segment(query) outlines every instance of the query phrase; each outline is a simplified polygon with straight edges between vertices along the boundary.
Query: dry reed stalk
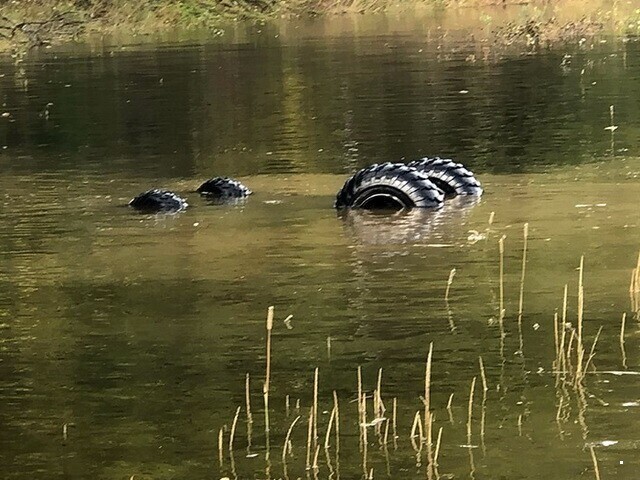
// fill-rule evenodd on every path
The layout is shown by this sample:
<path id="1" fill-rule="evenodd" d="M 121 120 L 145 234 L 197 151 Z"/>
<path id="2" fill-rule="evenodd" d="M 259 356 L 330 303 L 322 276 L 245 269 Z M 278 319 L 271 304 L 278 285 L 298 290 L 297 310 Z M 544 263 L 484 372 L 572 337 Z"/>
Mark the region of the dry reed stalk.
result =
<path id="1" fill-rule="evenodd" d="M 274 310 L 274 306 L 269 306 L 266 322 L 267 337 L 266 344 L 266 365 L 265 380 L 263 386 L 264 413 L 265 417 L 265 442 L 266 446 L 265 453 L 265 458 L 269 466 L 270 446 L 270 427 L 269 404 L 270 379 L 271 373 L 271 334 L 273 326 Z"/>
<path id="2" fill-rule="evenodd" d="M 486 404 L 488 388 L 486 379 L 486 375 L 482 359 L 482 357 L 479 357 L 481 375 L 483 386 L 482 399 L 481 410 L 480 433 L 481 445 L 484 453 L 485 451 L 485 441 L 484 443 L 485 435 L 486 411 Z"/>
<path id="3" fill-rule="evenodd" d="M 519 436 L 522 436 L 522 415 L 521 413 L 518 417 L 518 421 L 517 424 L 518 428 L 518 432 Z"/>
<path id="4" fill-rule="evenodd" d="M 314 471 L 317 471 L 319 469 L 318 464 L 318 460 L 320 448 L 320 445 L 318 444 L 315 449 L 312 467 Z"/>
<path id="5" fill-rule="evenodd" d="M 622 316 L 620 335 L 620 343 L 622 362 L 623 368 L 627 369 L 627 363 L 624 336 L 625 338 L 626 311 Z"/>
<path id="6" fill-rule="evenodd" d="M 527 258 L 528 236 L 529 229 L 528 228 L 528 223 L 525 223 L 523 229 L 523 236 L 524 240 L 523 249 L 522 264 L 519 295 L 518 318 L 519 352 L 524 355 L 523 349 L 524 349 L 523 341 L 522 326 L 523 310 L 524 288 Z"/>
<path id="7" fill-rule="evenodd" d="M 566 371 L 570 373 L 571 372 L 573 371 L 573 365 L 571 359 L 573 347 L 574 340 L 576 337 L 576 333 L 575 329 L 572 329 L 568 344 L 567 351 L 565 358 L 566 365 L 567 367 Z"/>
<path id="8" fill-rule="evenodd" d="M 430 405 L 431 377 L 432 364 L 433 346 L 433 342 L 431 342 L 429 347 L 429 351 L 427 356 L 425 372 L 425 379 L 424 402 L 424 413 L 425 431 L 429 432 L 429 428 L 431 414 Z"/>
<path id="9" fill-rule="evenodd" d="M 358 399 L 357 403 L 358 411 L 358 420 L 359 424 L 362 424 L 362 399 L 363 395 L 362 390 L 363 390 L 362 385 L 362 370 L 361 366 L 358 366 L 357 373 L 357 389 Z M 360 428 L 359 433 L 359 440 L 360 452 L 363 448 L 362 435 L 362 428 Z"/>
<path id="10" fill-rule="evenodd" d="M 585 377 L 588 371 L 589 366 L 591 365 L 592 361 L 595 356 L 595 348 L 599 339 L 601 333 L 604 326 L 600 326 L 590 350 L 590 352 L 584 367 L 583 372 L 583 376 L 581 380 Z"/>
<path id="11" fill-rule="evenodd" d="M 362 382 L 362 367 L 358 365 L 357 373 L 358 403 L 358 408 L 359 414 L 361 411 L 361 401 L 363 393 Z"/>
<path id="12" fill-rule="evenodd" d="M 310 407 L 310 410 L 308 420 L 307 440 L 306 449 L 306 462 L 305 466 L 307 471 L 311 469 L 311 449 L 312 445 L 313 425 L 313 407 Z"/>
<path id="13" fill-rule="evenodd" d="M 388 442 L 389 425 L 390 423 L 389 419 L 386 419 L 385 424 L 385 428 L 383 436 L 383 444 L 385 447 L 385 449 Z"/>
<path id="14" fill-rule="evenodd" d="M 423 437 L 423 430 L 421 417 L 419 411 L 417 411 L 414 417 L 414 420 L 412 426 L 410 435 L 410 439 L 420 438 L 420 441 Z"/>
<path id="15" fill-rule="evenodd" d="M 596 480 L 600 480 L 601 478 L 599 469 L 598 462 L 593 446 L 590 446 L 590 452 L 592 460 L 594 467 L 594 471 Z"/>
<path id="16" fill-rule="evenodd" d="M 325 437 L 324 447 L 325 449 L 329 449 L 330 445 L 330 437 L 333 426 L 334 420 L 335 422 L 336 411 L 335 406 L 332 410 L 329 421 L 328 426 Z"/>
<path id="17" fill-rule="evenodd" d="M 522 266 L 520 284 L 519 307 L 518 313 L 520 322 L 522 318 L 523 308 L 523 299 L 524 287 L 526 268 L 527 255 L 529 224 L 525 222 L 523 229 L 523 234 L 524 240 L 522 262 Z"/>
<path id="18" fill-rule="evenodd" d="M 563 374 L 566 374 L 566 360 L 565 345 L 567 325 L 567 312 L 568 290 L 568 286 L 569 285 L 565 284 L 564 289 L 563 301 L 562 318 L 562 323 L 560 327 L 559 356 L 562 364 L 561 368 L 560 368 Z"/>
<path id="19" fill-rule="evenodd" d="M 224 449 L 223 442 L 223 428 L 219 428 L 218 439 L 218 443 L 219 463 L 221 467 L 223 464 L 224 452 L 223 447 Z"/>
<path id="20" fill-rule="evenodd" d="M 557 311 L 554 312 L 553 328 L 554 336 L 555 358 L 553 362 L 553 369 L 558 373 L 560 363 L 560 359 L 559 355 L 560 353 L 559 338 L 559 316 Z"/>
<path id="21" fill-rule="evenodd" d="M 584 271 L 584 255 L 581 257 L 579 271 L 578 296 L 578 306 L 577 329 L 577 339 L 576 350 L 577 354 L 576 359 L 576 382 L 582 378 L 584 355 L 583 332 L 584 295 L 583 279 Z"/>
<path id="22" fill-rule="evenodd" d="M 435 452 L 433 458 L 434 465 L 437 467 L 438 465 L 438 459 L 441 446 L 441 440 L 443 431 L 443 427 L 440 427 L 438 433 L 437 439 L 436 441 Z"/>
<path id="23" fill-rule="evenodd" d="M 559 423 L 561 419 L 562 408 L 563 406 L 564 400 L 564 396 L 562 395 L 560 395 L 560 397 L 558 409 L 556 415 L 556 421 Z"/>
<path id="24" fill-rule="evenodd" d="M 268 313 L 266 323 L 267 336 L 266 357 L 266 369 L 265 380 L 263 389 L 264 393 L 268 394 L 270 385 L 271 363 L 271 334 L 273 326 L 274 311 L 274 307 L 270 306 L 268 309 Z"/>
<path id="25" fill-rule="evenodd" d="M 639 252 L 637 264 L 636 268 L 632 272 L 630 286 L 629 290 L 630 294 L 631 306 L 632 311 L 638 316 L 640 313 L 640 252 Z"/>
<path id="26" fill-rule="evenodd" d="M 468 410 L 467 433 L 467 444 L 471 446 L 472 428 L 472 420 L 473 410 L 474 394 L 476 381 L 476 377 L 474 376 L 471 383 L 470 388 L 469 400 L 468 405 Z"/>
<path id="27" fill-rule="evenodd" d="M 381 394 L 382 371 L 384 371 L 380 367 L 378 371 L 377 383 L 377 387 L 374 393 L 374 419 L 380 419 L 384 418 L 384 409 Z M 375 428 L 376 433 L 379 435 L 381 431 L 381 423 L 376 423 Z"/>
<path id="28" fill-rule="evenodd" d="M 250 388 L 250 377 L 249 373 L 246 373 L 245 384 L 245 401 L 247 421 L 249 423 L 253 423 L 252 415 L 251 411 Z"/>
<path id="29" fill-rule="evenodd" d="M 263 386 L 264 413 L 265 417 L 265 440 L 266 446 L 265 457 L 268 463 L 270 452 L 270 439 L 269 435 L 270 429 L 269 406 L 269 397 L 271 368 L 271 334 L 273 326 L 274 306 L 269 306 L 266 322 L 266 329 L 267 333 L 266 337 L 266 363 L 265 380 Z"/>
<path id="30" fill-rule="evenodd" d="M 449 275 L 446 288 L 445 295 L 445 301 L 448 305 L 449 301 L 449 295 L 451 286 L 453 282 L 454 277 L 456 273 L 456 269 L 452 268 Z"/>
<path id="31" fill-rule="evenodd" d="M 339 405 L 337 393 L 334 389 L 333 393 L 334 407 L 336 413 L 335 420 L 335 428 L 336 456 L 338 455 L 340 446 L 339 440 L 340 438 L 340 422 Z"/>
<path id="32" fill-rule="evenodd" d="M 398 439 L 397 430 L 397 397 L 394 397 L 393 402 L 392 421 L 393 433 L 394 449 L 397 449 L 397 437 Z"/>
<path id="33" fill-rule="evenodd" d="M 499 241 L 500 266 L 499 273 L 499 296 L 500 308 L 499 316 L 501 323 L 504 318 L 505 314 L 504 301 L 504 240 L 507 238 L 504 234 Z"/>
<path id="34" fill-rule="evenodd" d="M 433 424 L 435 420 L 435 414 L 429 412 L 429 421 L 427 422 L 426 435 L 427 457 L 429 469 L 433 467 L 434 462 L 433 461 L 433 440 L 432 436 L 433 432 Z M 429 471 L 430 475 L 432 473 Z"/>
<path id="35" fill-rule="evenodd" d="M 447 409 L 450 421 L 450 423 L 454 424 L 454 421 L 452 409 L 452 402 L 454 397 L 454 393 L 451 393 L 451 395 L 449 397 L 446 408 Z"/>
<path id="36" fill-rule="evenodd" d="M 318 384 L 319 370 L 317 366 L 315 369 L 314 376 L 313 399 L 313 411 L 314 415 L 313 430 L 313 441 L 314 449 L 318 444 L 318 429 L 317 425 L 318 417 Z"/>
<path id="37" fill-rule="evenodd" d="M 367 470 L 368 444 L 367 419 L 367 407 L 366 396 L 367 395 L 363 394 L 362 403 L 362 430 L 363 452 L 363 470 L 366 476 Z"/>
<path id="38" fill-rule="evenodd" d="M 230 433 L 229 444 L 229 452 L 233 451 L 233 444 L 235 433 L 236 428 L 241 408 L 242 407 L 238 406 L 233 420 L 231 429 Z"/>
<path id="39" fill-rule="evenodd" d="M 253 419 L 251 411 L 250 382 L 250 377 L 249 373 L 246 373 L 245 384 L 245 399 L 246 413 L 247 435 L 247 453 L 250 453 L 252 445 L 252 433 Z"/>
<path id="40" fill-rule="evenodd" d="M 287 452 L 291 453 L 291 442 L 290 440 L 293 429 L 298 421 L 300 420 L 301 416 L 298 415 L 289 426 L 283 446 L 282 459 L 283 464 L 286 464 L 286 458 Z"/>
<path id="41" fill-rule="evenodd" d="M 495 212 L 493 210 L 490 214 L 488 222 L 489 226 L 493 226 L 492 225 L 494 221 L 495 216 Z"/>
<path id="42" fill-rule="evenodd" d="M 488 387 L 485 370 L 482 357 L 480 355 L 479 360 L 479 364 L 481 376 L 483 387 L 483 391 L 486 392 L 488 391 Z"/>

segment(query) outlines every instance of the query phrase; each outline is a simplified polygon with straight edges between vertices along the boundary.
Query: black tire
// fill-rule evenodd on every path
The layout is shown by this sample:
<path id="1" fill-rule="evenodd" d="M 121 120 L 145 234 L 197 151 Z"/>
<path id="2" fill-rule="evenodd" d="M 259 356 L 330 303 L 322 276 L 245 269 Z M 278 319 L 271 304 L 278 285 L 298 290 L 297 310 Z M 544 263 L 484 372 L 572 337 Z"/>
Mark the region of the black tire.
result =
<path id="1" fill-rule="evenodd" d="M 422 172 L 437 186 L 444 191 L 447 197 L 462 195 L 481 196 L 483 192 L 483 188 L 472 172 L 467 169 L 461 164 L 449 159 L 436 158 L 425 158 L 411 162 L 407 165 Z"/>
<path id="2" fill-rule="evenodd" d="M 251 190 L 240 182 L 226 177 L 215 177 L 204 182 L 197 190 L 197 192 L 211 200 L 225 201 L 227 200 L 242 199 L 252 194 Z"/>
<path id="3" fill-rule="evenodd" d="M 415 169 L 402 164 L 384 163 L 370 166 L 361 170 L 348 179 L 336 197 L 335 208 L 339 209 L 350 208 L 359 208 L 373 210 L 397 210 L 413 208 L 441 208 L 444 198 L 444 193 L 429 180 L 427 176 Z"/>
<path id="4" fill-rule="evenodd" d="M 129 206 L 137 210 L 145 212 L 176 212 L 181 211 L 187 208 L 188 204 L 185 199 L 182 198 L 170 191 L 159 189 L 152 189 L 138 195 L 129 202 Z"/>

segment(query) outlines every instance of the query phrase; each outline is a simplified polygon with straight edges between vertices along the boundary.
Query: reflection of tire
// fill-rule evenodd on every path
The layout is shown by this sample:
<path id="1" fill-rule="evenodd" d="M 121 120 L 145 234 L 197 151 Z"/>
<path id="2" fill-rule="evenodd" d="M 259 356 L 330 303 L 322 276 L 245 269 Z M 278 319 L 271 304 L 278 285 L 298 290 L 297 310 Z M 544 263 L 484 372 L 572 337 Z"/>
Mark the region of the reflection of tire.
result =
<path id="1" fill-rule="evenodd" d="M 430 181 L 427 176 L 415 169 L 402 164 L 384 163 L 370 166 L 361 170 L 348 179 L 336 197 L 335 207 L 339 209 L 346 208 L 359 208 L 373 210 L 398 210 L 416 207 L 423 208 L 440 208 L 444 199 L 444 193 Z"/>
<path id="2" fill-rule="evenodd" d="M 438 157 L 432 159 L 424 158 L 407 164 L 423 173 L 448 196 L 463 195 L 469 195 L 478 196 L 482 195 L 483 191 L 481 184 L 474 176 L 472 172 L 467 169 L 461 164 L 448 159 L 442 159 Z"/>
<path id="3" fill-rule="evenodd" d="M 224 177 L 215 177 L 204 182 L 197 190 L 198 193 L 210 199 L 224 201 L 225 200 L 245 198 L 252 193 L 250 189 L 238 181 Z"/>
<path id="4" fill-rule="evenodd" d="M 339 215 L 349 235 L 356 244 L 367 245 L 390 246 L 394 248 L 399 245 L 440 244 L 458 244 L 467 234 L 466 224 L 473 207 L 479 202 L 479 198 L 467 196 L 454 198 L 444 203 L 443 208 L 435 210 L 423 209 L 415 209 L 399 212 L 389 215 L 359 210 L 346 210 Z"/>
<path id="5" fill-rule="evenodd" d="M 176 212 L 181 211 L 187 208 L 188 204 L 185 200 L 174 193 L 169 191 L 158 189 L 153 189 L 142 193 L 134 198 L 129 203 L 129 205 L 137 210 L 145 212 Z"/>

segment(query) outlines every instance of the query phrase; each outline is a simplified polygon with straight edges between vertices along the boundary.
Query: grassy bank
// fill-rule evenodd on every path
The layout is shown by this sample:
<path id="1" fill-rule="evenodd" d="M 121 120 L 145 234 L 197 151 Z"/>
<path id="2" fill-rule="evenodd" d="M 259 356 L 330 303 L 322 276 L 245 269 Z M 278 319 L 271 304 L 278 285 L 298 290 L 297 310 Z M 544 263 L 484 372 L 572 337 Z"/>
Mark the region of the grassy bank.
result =
<path id="1" fill-rule="evenodd" d="M 88 34 L 115 34 L 123 32 L 146 35 L 173 29 L 190 29 L 211 28 L 223 33 L 222 27 L 230 22 L 245 21 L 269 21 L 280 18 L 332 15 L 347 15 L 420 10 L 423 15 L 439 15 L 462 10 L 473 11 L 473 15 L 465 15 L 467 22 L 463 27 L 472 31 L 482 30 L 495 40 L 503 42 L 522 42 L 537 44 L 569 40 L 603 32 L 611 34 L 640 34 L 640 10 L 632 0 L 611 1 L 601 0 L 497 0 L 412 0 L 404 2 L 389 0 L 160 0 L 14 0 L 0 4 L 0 49 L 26 49 L 77 40 Z M 508 20 L 499 20 L 494 13 L 512 8 L 518 12 Z"/>

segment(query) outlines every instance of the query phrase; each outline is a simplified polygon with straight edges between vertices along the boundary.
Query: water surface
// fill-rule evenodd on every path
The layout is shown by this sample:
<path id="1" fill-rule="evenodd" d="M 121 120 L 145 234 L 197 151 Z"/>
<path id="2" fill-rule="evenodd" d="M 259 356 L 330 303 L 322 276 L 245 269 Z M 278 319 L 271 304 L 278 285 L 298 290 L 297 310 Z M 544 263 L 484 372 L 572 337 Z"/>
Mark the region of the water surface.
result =
<path id="1" fill-rule="evenodd" d="M 425 478 L 425 450 L 416 455 L 409 439 L 411 421 L 422 405 L 425 360 L 430 342 L 434 344 L 432 395 L 435 432 L 443 426 L 439 473 L 460 478 L 590 478 L 595 474 L 588 446 L 594 445 L 603 478 L 633 478 L 639 464 L 640 429 L 634 421 L 640 398 L 638 326 L 629 301 L 629 283 L 639 247 L 640 44 L 615 38 L 539 52 L 474 43 L 464 31 L 445 36 L 433 25 L 402 18 L 373 17 L 369 20 L 334 20 L 241 29 L 198 41 L 119 47 L 94 45 L 35 51 L 21 59 L 2 59 L 0 152 L 0 316 L 0 467 L 7 478 L 282 478 L 281 447 L 290 422 L 300 413 L 287 473 L 292 479 L 315 473 L 305 470 L 306 415 L 312 400 L 314 367 L 319 367 L 320 434 L 322 444 L 335 389 L 340 397 L 342 430 L 339 472 L 331 450 L 331 471 L 321 448 L 317 478 L 356 478 L 373 468 L 375 478 Z M 450 156 L 472 168 L 487 190 L 479 204 L 450 203 L 441 211 L 382 216 L 353 213 L 341 218 L 332 208 L 334 195 L 351 172 L 370 163 L 417 158 L 424 155 Z M 579 261 L 585 255 L 585 338 L 588 349 L 602 325 L 594 362 L 599 372 L 586 377 L 586 403 L 564 394 L 551 371 L 554 357 L 553 314 L 562 307 L 563 285 L 569 284 L 569 320 L 575 324 Z M 380 367 L 386 408 L 398 397 L 398 446 L 381 447 L 371 427 L 366 466 L 358 449 L 356 368 L 361 365 L 366 391 L 373 392 Z M 216 174 L 238 177 L 256 193 L 242 206 L 210 206 L 193 193 L 201 181 Z M 181 215 L 139 215 L 124 206 L 132 196 L 151 187 L 167 187 L 187 197 L 192 207 Z M 261 389 L 265 366 L 265 316 L 268 305 L 276 305 L 272 360 L 270 462 L 266 462 Z M 242 405 L 232 462 L 225 445 L 223 466 L 218 462 L 218 432 Z M 522 326 L 517 321 L 524 223 L 530 224 Z M 504 341 L 499 333 L 499 239 L 505 234 Z M 249 458 L 244 406 L 245 373 L 250 373 L 254 428 Z M 477 378 L 471 449 L 466 448 L 468 387 Z M 482 420 L 479 356 L 486 367 L 488 388 Z M 624 370 L 619 341 L 621 313 L 627 312 Z M 456 269 L 447 304 L 444 291 L 452 268 Z M 610 134 L 610 105 L 614 105 L 615 135 Z M 445 407 L 453 392 L 451 418 Z"/>

